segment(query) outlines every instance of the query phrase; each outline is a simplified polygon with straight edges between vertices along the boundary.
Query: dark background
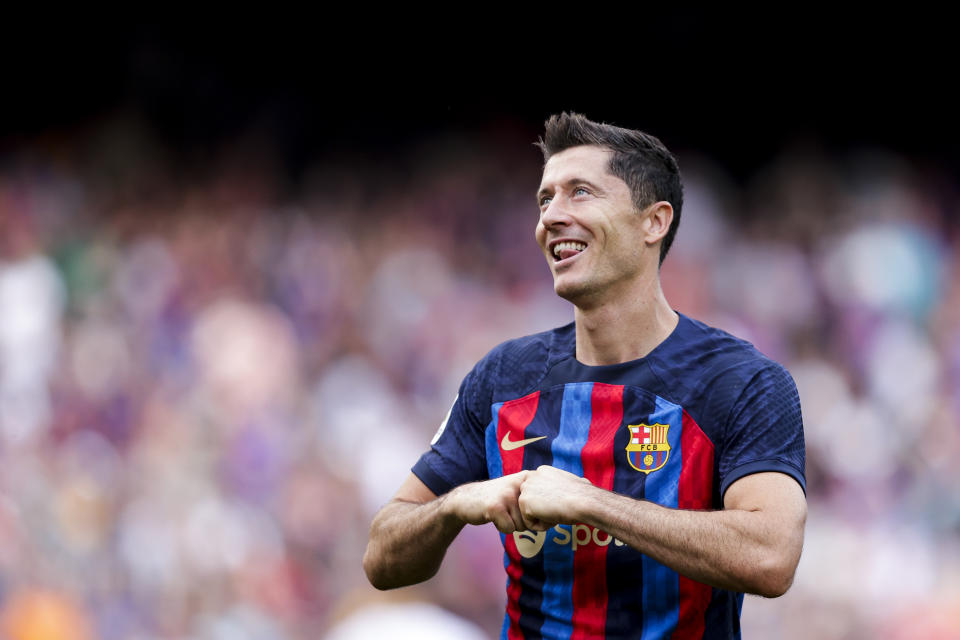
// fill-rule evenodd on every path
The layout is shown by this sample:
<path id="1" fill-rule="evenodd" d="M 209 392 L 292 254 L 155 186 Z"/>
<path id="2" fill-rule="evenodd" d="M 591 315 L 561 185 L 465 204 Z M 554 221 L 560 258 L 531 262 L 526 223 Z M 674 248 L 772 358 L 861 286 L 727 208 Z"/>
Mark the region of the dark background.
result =
<path id="1" fill-rule="evenodd" d="M 738 15 L 712 8 L 686 12 L 664 10 L 642 16 L 543 15 L 529 21 L 484 10 L 488 15 L 446 21 L 442 16 L 378 15 L 323 14 L 320 19 L 290 13 L 201 15 L 164 13 L 147 20 L 113 15 L 11 20 L 1 48 L 5 69 L 0 140 L 4 149 L 52 132 L 74 131 L 122 111 L 144 117 L 189 170 L 226 142 L 253 130 L 265 135 L 294 180 L 312 162 L 332 152 L 393 150 L 434 131 L 496 131 L 512 127 L 536 133 L 547 115 L 562 110 L 580 111 L 595 119 L 651 130 L 673 148 L 695 148 L 719 159 L 735 177 L 748 175 L 785 145 L 813 142 L 828 151 L 863 146 L 883 147 L 957 172 L 959 137 L 953 122 L 956 100 L 950 94 L 952 56 L 938 16 L 811 14 L 794 9 Z"/>

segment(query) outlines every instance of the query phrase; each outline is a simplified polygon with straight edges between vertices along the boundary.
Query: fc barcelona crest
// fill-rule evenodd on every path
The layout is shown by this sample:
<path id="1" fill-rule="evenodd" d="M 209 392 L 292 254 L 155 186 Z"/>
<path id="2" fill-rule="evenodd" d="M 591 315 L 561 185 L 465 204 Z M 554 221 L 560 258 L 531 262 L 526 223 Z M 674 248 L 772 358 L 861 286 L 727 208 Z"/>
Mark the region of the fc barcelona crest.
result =
<path id="1" fill-rule="evenodd" d="M 641 424 L 637 425 L 628 425 L 631 434 L 626 449 L 628 462 L 636 470 L 648 474 L 663 467 L 669 458 L 670 448 L 667 437 L 669 426 L 657 423 L 652 425 Z"/>

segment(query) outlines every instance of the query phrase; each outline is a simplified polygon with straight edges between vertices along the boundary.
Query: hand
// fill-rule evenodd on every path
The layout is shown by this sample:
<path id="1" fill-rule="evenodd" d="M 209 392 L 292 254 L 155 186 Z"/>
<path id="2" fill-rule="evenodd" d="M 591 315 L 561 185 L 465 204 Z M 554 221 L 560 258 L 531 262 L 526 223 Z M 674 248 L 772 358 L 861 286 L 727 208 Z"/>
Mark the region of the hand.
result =
<path id="1" fill-rule="evenodd" d="M 522 517 L 531 530 L 544 531 L 558 524 L 571 524 L 579 521 L 582 506 L 587 503 L 594 488 L 589 480 L 552 466 L 542 465 L 535 471 L 530 471 L 521 485 L 519 504 Z"/>
<path id="2" fill-rule="evenodd" d="M 518 501 L 521 486 L 530 471 L 522 471 L 517 473 L 490 480 L 463 485 L 453 490 L 446 496 L 444 508 L 465 523 L 477 525 L 493 522 L 497 529 L 505 534 L 530 529 L 522 517 Z"/>

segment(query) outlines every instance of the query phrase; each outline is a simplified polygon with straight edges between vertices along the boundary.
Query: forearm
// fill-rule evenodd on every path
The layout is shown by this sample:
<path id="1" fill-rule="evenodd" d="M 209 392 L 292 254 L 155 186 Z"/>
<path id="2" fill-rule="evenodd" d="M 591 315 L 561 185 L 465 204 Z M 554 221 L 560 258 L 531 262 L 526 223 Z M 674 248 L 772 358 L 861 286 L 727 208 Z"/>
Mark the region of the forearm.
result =
<path id="1" fill-rule="evenodd" d="M 524 520 L 540 531 L 558 524 L 584 523 L 605 532 L 687 577 L 716 587 L 774 597 L 781 595 L 790 585 L 801 553 L 806 512 L 806 502 L 799 484 L 787 475 L 771 472 L 748 475 L 731 484 L 724 496 L 724 511 L 688 511 L 671 509 L 599 488 L 582 478 L 550 466 L 541 466 L 522 483 L 519 501 Z"/>
<path id="2" fill-rule="evenodd" d="M 368 579 L 378 589 L 387 589 L 414 584 L 434 576 L 449 545 L 467 523 L 477 525 L 492 522 L 500 532 L 508 533 L 528 528 L 521 515 L 518 503 L 520 487 L 528 472 L 524 471 L 494 479 L 461 485 L 439 498 L 414 475 L 410 475 L 393 500 L 378 513 L 371 525 L 370 538 L 363 562 Z"/>
<path id="3" fill-rule="evenodd" d="M 423 504 L 398 500 L 391 501 L 377 514 L 371 525 L 369 542 L 363 559 L 364 569 L 371 584 L 379 589 L 390 589 L 418 583 L 431 578 L 437 571 L 448 547 L 465 525 L 464 521 L 456 517 L 444 508 L 445 495 Z"/>
<path id="4" fill-rule="evenodd" d="M 782 532 L 770 526 L 770 518 L 760 512 L 734 509 L 715 511 L 691 511 L 671 509 L 596 488 L 592 500 L 585 502 L 580 521 L 600 529 L 691 579 L 720 588 L 774 597 L 781 595 L 790 587 L 802 544 L 802 528 L 799 539 L 785 539 Z"/>

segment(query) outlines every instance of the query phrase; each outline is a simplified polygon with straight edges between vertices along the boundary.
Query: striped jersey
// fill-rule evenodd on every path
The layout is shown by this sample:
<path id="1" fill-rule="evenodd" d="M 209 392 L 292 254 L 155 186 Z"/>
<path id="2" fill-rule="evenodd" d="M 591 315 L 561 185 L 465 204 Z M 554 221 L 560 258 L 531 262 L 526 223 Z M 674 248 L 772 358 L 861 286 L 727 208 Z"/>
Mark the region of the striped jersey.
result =
<path id="1" fill-rule="evenodd" d="M 413 472 L 438 496 L 463 483 L 493 478 L 548 464 L 586 478 L 600 488 L 677 509 L 721 509 L 724 492 L 737 479 L 756 472 L 775 471 L 791 475 L 805 490 L 803 433 L 799 402 L 793 379 L 782 366 L 764 356 L 747 342 L 680 314 L 679 323 L 669 337 L 644 358 L 614 365 L 588 366 L 576 361 L 574 324 L 499 344 L 465 377 L 452 410 Z M 574 523 L 539 532 L 501 534 L 507 578 L 507 603 L 502 639 L 635 638 L 738 638 L 743 594 L 714 588 L 687 578 L 598 529 Z"/>

